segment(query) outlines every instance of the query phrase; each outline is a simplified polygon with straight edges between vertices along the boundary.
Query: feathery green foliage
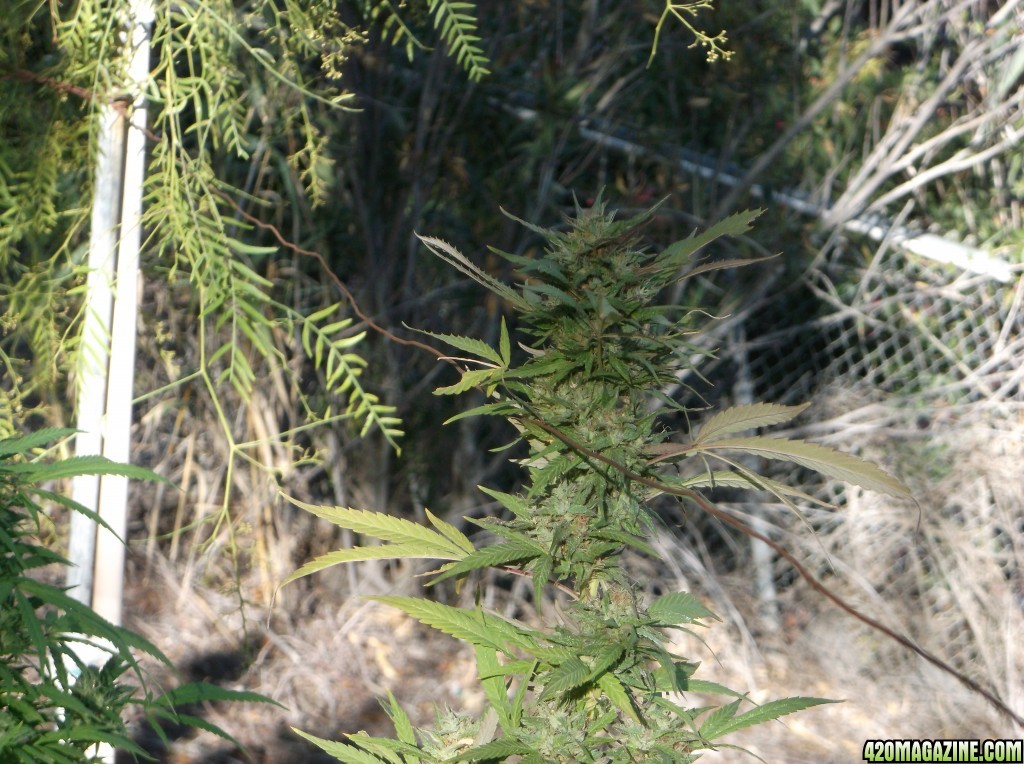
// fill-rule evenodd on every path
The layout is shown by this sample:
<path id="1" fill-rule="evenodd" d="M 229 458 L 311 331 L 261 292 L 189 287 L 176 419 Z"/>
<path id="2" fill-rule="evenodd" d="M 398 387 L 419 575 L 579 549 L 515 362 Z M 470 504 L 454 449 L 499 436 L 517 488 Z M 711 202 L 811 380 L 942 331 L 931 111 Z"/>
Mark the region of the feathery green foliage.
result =
<path id="1" fill-rule="evenodd" d="M 410 737 L 405 716 L 392 699 L 386 709 L 404 731 L 401 742 L 349 735 L 353 748 L 305 736 L 342 761 L 690 762 L 729 733 L 828 701 L 806 697 L 775 701 L 741 712 L 742 694 L 692 677 L 697 666 L 671 651 L 667 632 L 702 627 L 715 615 L 689 593 L 671 592 L 649 602 L 621 562 L 627 547 L 655 555 L 645 540 L 657 525 L 647 501 L 663 492 L 694 501 L 702 484 L 661 473 L 665 460 L 717 459 L 734 468 L 704 475 L 702 480 L 776 491 L 788 497 L 799 493 L 749 472 L 722 451 L 780 457 L 873 489 L 906 497 L 903 485 L 873 465 L 821 446 L 771 437 L 726 437 L 751 428 L 787 422 L 806 408 L 761 404 L 734 407 L 711 417 L 695 437 L 673 438 L 649 401 L 701 358 L 687 338 L 701 330 L 701 312 L 658 302 L 667 288 L 721 264 L 696 260 L 702 248 L 720 236 L 744 234 L 756 213 L 742 213 L 654 254 L 642 245 L 641 230 L 658 208 L 618 221 L 600 201 L 569 222 L 568 231 L 533 229 L 547 239 L 547 252 L 537 259 L 500 253 L 518 267 L 522 283 L 517 292 L 499 283 L 442 240 L 422 237 L 428 248 L 505 299 L 516 312 L 527 355 L 517 366 L 512 363 L 510 338 L 503 323 L 497 350 L 470 337 L 431 335 L 470 357 L 457 357 L 462 381 L 436 391 L 448 395 L 479 387 L 491 400 L 473 412 L 508 418 L 528 445 L 526 488 L 517 497 L 486 488 L 512 515 L 468 520 L 497 540 L 475 540 L 473 547 L 458 533 L 456 554 L 427 528 L 416 534 L 401 521 L 350 509 L 305 507 L 339 526 L 398 546 L 399 557 L 421 556 L 447 561 L 433 573 L 432 583 L 490 568 L 531 576 L 536 607 L 567 591 L 572 601 L 537 628 L 475 607 L 464 609 L 411 597 L 375 597 L 434 628 L 473 645 L 490 710 L 482 720 L 447 711 L 439 714 L 436 728 Z M 720 708 L 687 708 L 678 703 L 689 691 L 705 691 L 737 698 Z M 370 546 L 321 557 L 294 574 L 294 578 L 338 562 L 369 558 Z M 660 400 L 682 415 L 685 405 L 662 396 Z"/>
<path id="2" fill-rule="evenodd" d="M 490 74 L 488 58 L 480 46 L 481 39 L 477 32 L 476 2 L 456 2 L 452 0 L 427 0 L 423 9 L 409 8 L 402 2 L 400 10 L 389 0 L 383 0 L 372 4 L 369 14 L 372 19 L 380 23 L 383 36 L 395 46 L 403 46 L 411 61 L 416 49 L 426 49 L 426 45 L 418 39 L 406 15 L 413 16 L 417 10 L 429 16 L 436 31 L 438 31 L 450 54 L 466 71 L 471 80 L 478 81 Z"/>
<path id="3" fill-rule="evenodd" d="M 126 728 L 125 711 L 137 706 L 162 737 L 161 722 L 203 728 L 237 744 L 223 729 L 203 719 L 180 714 L 176 707 L 191 703 L 223 700 L 273 702 L 255 693 L 233 691 L 202 683 L 190 683 L 160 695 L 154 695 L 132 651 L 137 651 L 170 665 L 160 649 L 130 630 L 113 625 L 63 591 L 30 575 L 30 571 L 68 564 L 61 556 L 34 541 L 44 517 L 39 500 L 50 500 L 99 520 L 95 514 L 73 501 L 43 488 L 41 484 L 78 474 L 116 474 L 141 479 L 161 479 L 148 470 L 95 457 L 44 463 L 31 457 L 45 446 L 73 433 L 69 430 L 49 428 L 27 435 L 0 439 L 0 616 L 0 760 L 7 762 L 97 762 L 95 744 L 104 743 L 143 757 L 146 753 L 132 740 Z M 84 645 L 93 645 L 109 655 L 100 666 L 91 665 L 78 656 Z M 124 681 L 131 674 L 139 684 Z"/>

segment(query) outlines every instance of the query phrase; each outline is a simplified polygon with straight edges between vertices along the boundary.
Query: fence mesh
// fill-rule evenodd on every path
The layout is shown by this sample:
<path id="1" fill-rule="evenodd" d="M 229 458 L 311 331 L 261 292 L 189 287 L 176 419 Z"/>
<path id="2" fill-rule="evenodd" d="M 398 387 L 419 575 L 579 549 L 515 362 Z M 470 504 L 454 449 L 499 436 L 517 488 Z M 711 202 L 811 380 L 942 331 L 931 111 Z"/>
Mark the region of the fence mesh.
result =
<path id="1" fill-rule="evenodd" d="M 783 402 L 803 401 L 834 382 L 897 405 L 921 406 L 1020 403 L 1024 370 L 1024 280 L 1007 283 L 967 273 L 891 249 L 857 272 L 853 265 L 833 264 L 816 270 L 807 277 L 804 297 L 786 306 L 786 314 L 746 321 L 751 374 L 760 400 Z M 779 327 L 758 334 L 756 325 Z"/>
<path id="2" fill-rule="evenodd" d="M 881 606 L 893 625 L 960 670 L 973 671 L 984 663 L 985 683 L 1017 708 L 1024 702 L 1024 647 L 1015 636 L 1024 626 L 1024 358 L 1024 283 L 1019 266 L 1008 284 L 894 250 L 857 264 L 837 258 L 813 270 L 784 300 L 775 294 L 742 316 L 742 352 L 723 353 L 739 379 L 745 374 L 735 357 L 745 357 L 755 400 L 786 403 L 817 402 L 805 425 L 798 422 L 788 434 L 824 442 L 881 464 L 907 483 L 917 501 L 910 503 L 856 490 L 778 461 L 761 465 L 773 477 L 806 490 L 842 509 L 806 514 L 815 533 L 805 534 L 791 511 L 769 498 L 750 515 L 769 521 L 771 534 L 815 569 L 842 573 L 828 582 L 866 608 Z M 777 559 L 771 565 L 783 614 L 808 606 L 787 566 Z M 837 637 L 854 666 L 861 641 L 875 639 L 858 624 L 846 623 Z M 926 682 L 913 657 L 894 653 L 917 681 Z M 878 654 L 868 651 L 863 668 L 874 665 Z"/>

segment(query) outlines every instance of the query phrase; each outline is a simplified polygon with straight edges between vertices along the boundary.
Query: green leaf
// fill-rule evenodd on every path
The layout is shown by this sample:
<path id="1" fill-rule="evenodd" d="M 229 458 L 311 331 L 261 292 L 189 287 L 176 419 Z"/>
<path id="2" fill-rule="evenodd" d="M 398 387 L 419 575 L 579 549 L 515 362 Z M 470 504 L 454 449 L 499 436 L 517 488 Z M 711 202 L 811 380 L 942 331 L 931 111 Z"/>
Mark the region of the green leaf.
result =
<path id="1" fill-rule="evenodd" d="M 231 743 L 241 750 L 244 750 L 244 746 L 230 734 L 219 726 L 202 717 L 191 714 L 176 712 L 167 712 L 167 716 L 169 720 L 177 724 L 181 724 L 189 726 L 209 732 Z"/>
<path id="2" fill-rule="evenodd" d="M 427 237 L 416 234 L 431 252 L 507 301 L 520 310 L 530 310 L 530 305 L 522 296 L 484 271 L 473 263 L 464 255 L 447 242 L 433 237 Z"/>
<path id="3" fill-rule="evenodd" d="M 641 273 L 679 269 L 688 263 L 696 252 L 714 240 L 726 235 L 740 236 L 750 230 L 753 222 L 762 212 L 761 210 L 751 210 L 736 213 L 716 223 L 701 234 L 697 234 L 671 244 L 659 255 L 651 265 L 641 269 Z"/>
<path id="4" fill-rule="evenodd" d="M 287 500 L 305 510 L 334 524 L 357 533 L 392 542 L 414 545 L 418 543 L 424 545 L 424 551 L 433 555 L 438 551 L 444 550 L 451 554 L 453 559 L 460 559 L 465 555 L 465 551 L 460 544 L 454 542 L 441 534 L 412 521 L 387 515 L 383 513 L 333 506 L 313 505 L 285 496 Z"/>
<path id="5" fill-rule="evenodd" d="M 648 614 L 661 624 L 672 625 L 683 623 L 696 623 L 705 618 L 721 619 L 701 603 L 693 594 L 686 592 L 671 592 L 658 598 L 651 603 L 647 609 Z"/>
<path id="6" fill-rule="evenodd" d="M 74 434 L 76 430 L 69 428 L 47 427 L 28 434 L 19 436 L 0 439 L 0 457 L 5 457 L 14 454 L 27 454 L 32 450 L 46 445 Z M 9 465 L 3 464 L 4 469 Z"/>
<path id="7" fill-rule="evenodd" d="M 587 678 L 587 682 L 592 682 L 614 666 L 618 664 L 626 650 L 626 645 L 621 642 L 615 642 L 608 645 L 595 655 L 594 661 Z"/>
<path id="8" fill-rule="evenodd" d="M 494 382 L 500 379 L 501 370 L 488 368 L 465 371 L 462 375 L 460 381 L 452 385 L 438 388 L 433 391 L 434 395 L 447 395 L 458 394 L 490 382 Z"/>
<path id="9" fill-rule="evenodd" d="M 616 676 L 610 673 L 604 673 L 597 680 L 598 685 L 612 703 L 617 708 L 628 717 L 638 724 L 643 724 L 633 702 L 631 695 Z"/>
<path id="10" fill-rule="evenodd" d="M 511 345 L 508 331 L 504 316 L 502 316 L 501 321 L 499 343 L 499 351 L 501 358 L 501 367 L 508 368 L 511 362 Z"/>
<path id="11" fill-rule="evenodd" d="M 398 754 L 402 751 L 415 755 L 419 753 L 419 749 L 415 747 L 392 738 L 386 738 L 370 736 L 363 732 L 346 735 L 353 743 L 368 752 L 391 764 L 403 764 L 403 758 Z"/>
<path id="12" fill-rule="evenodd" d="M 461 531 L 453 525 L 432 513 L 429 509 L 425 509 L 425 513 L 430 523 L 443 535 L 464 551 L 471 554 L 475 549 L 475 547 L 470 539 Z"/>
<path id="13" fill-rule="evenodd" d="M 431 581 L 431 585 L 454 576 L 461 576 L 478 569 L 499 566 L 518 561 L 528 561 L 544 554 L 544 550 L 532 543 L 524 541 L 512 541 L 505 543 L 495 544 L 475 551 L 454 564 L 448 567 Z"/>
<path id="14" fill-rule="evenodd" d="M 418 598 L 379 595 L 367 598 L 396 607 L 419 621 L 460 640 L 466 641 L 472 644 L 491 648 L 504 653 L 506 642 L 523 646 L 529 642 L 517 627 L 505 620 L 478 610 L 465 610 Z"/>
<path id="15" fill-rule="evenodd" d="M 88 629 L 88 634 L 102 637 L 112 642 L 125 658 L 131 659 L 126 647 L 134 647 L 169 665 L 169 660 L 157 647 L 140 635 L 128 630 L 115 626 L 89 608 L 55 587 L 32 579 L 24 578 L 18 580 L 20 590 L 59 608 L 82 623 L 83 630 Z"/>
<path id="16" fill-rule="evenodd" d="M 684 691 L 708 694 L 715 694 L 728 696 L 743 699 L 745 696 L 725 686 L 715 682 L 692 678 L 688 678 Z"/>
<path id="17" fill-rule="evenodd" d="M 479 746 L 472 747 L 445 761 L 451 762 L 466 761 L 482 762 L 495 761 L 503 761 L 512 756 L 520 756 L 537 753 L 534 749 L 523 743 L 507 737 L 503 737 Z"/>
<path id="18" fill-rule="evenodd" d="M 901 482 L 873 464 L 848 454 L 836 451 L 828 447 L 799 440 L 790 440 L 766 437 L 749 437 L 718 440 L 710 443 L 694 444 L 694 450 L 709 453 L 719 449 L 735 450 L 770 459 L 790 461 L 812 469 L 830 477 L 899 498 L 912 498 L 910 490 Z"/>
<path id="19" fill-rule="evenodd" d="M 388 705 L 386 709 L 395 727 L 397 736 L 400 741 L 407 744 L 415 746 L 416 742 L 415 732 L 411 722 L 407 714 L 398 702 L 390 689 L 387 691 L 388 699 Z"/>
<path id="20" fill-rule="evenodd" d="M 834 506 L 799 489 L 751 472 L 749 476 L 739 472 L 727 471 L 714 471 L 679 480 L 672 476 L 661 475 L 660 480 L 668 485 L 689 488 L 729 488 L 766 490 L 780 497 L 793 497 L 808 503 L 830 508 Z"/>
<path id="21" fill-rule="evenodd" d="M 481 340 L 464 336 L 445 334 L 439 334 L 423 330 L 415 330 L 420 333 L 442 341 L 462 351 L 490 361 L 498 366 L 506 366 L 501 355 Z"/>
<path id="22" fill-rule="evenodd" d="M 526 500 L 521 497 L 506 493 L 482 486 L 478 486 L 479 490 L 497 500 L 503 506 L 509 510 L 518 517 L 523 517 L 528 515 L 530 511 L 530 505 Z"/>
<path id="23" fill-rule="evenodd" d="M 679 281 L 691 278 L 709 272 L 760 264 L 764 263 L 777 257 L 773 256 L 753 258 L 744 258 L 717 260 L 694 267 L 688 270 L 680 276 Z"/>
<path id="24" fill-rule="evenodd" d="M 292 731 L 301 737 L 312 743 L 329 755 L 333 756 L 344 764 L 381 764 L 383 760 L 350 745 L 317 737 L 293 727 Z"/>
<path id="25" fill-rule="evenodd" d="M 445 425 L 473 416 L 504 416 L 513 412 L 513 408 L 507 401 L 500 401 L 480 405 L 466 410 L 456 414 L 444 421 Z"/>
<path id="26" fill-rule="evenodd" d="M 511 728 L 512 704 L 508 697 L 508 689 L 505 679 L 505 671 L 497 658 L 497 651 L 491 647 L 476 645 L 474 647 L 476 656 L 478 673 L 484 693 L 490 706 L 497 713 L 501 727 L 508 734 Z"/>
<path id="27" fill-rule="evenodd" d="M 270 698 L 256 692 L 233 690 L 205 682 L 190 682 L 173 689 L 154 699 L 154 704 L 170 708 L 180 705 L 186 705 L 204 702 L 230 701 L 241 702 L 256 702 L 273 704 L 281 708 L 286 708 Z"/>
<path id="28" fill-rule="evenodd" d="M 738 716 L 734 715 L 741 701 L 737 700 L 727 706 L 720 708 L 703 722 L 700 728 L 700 735 L 707 740 L 712 740 L 748 727 L 775 719 L 788 714 L 818 705 L 837 702 L 833 700 L 804 697 L 796 697 L 768 702 Z"/>
<path id="29" fill-rule="evenodd" d="M 283 586 L 300 578 L 339 564 L 382 559 L 429 559 L 458 560 L 462 558 L 451 554 L 428 549 L 421 543 L 402 544 L 398 543 L 390 543 L 377 546 L 364 547 L 360 546 L 332 551 L 319 556 L 307 562 L 283 580 L 281 584 Z"/>
<path id="30" fill-rule="evenodd" d="M 429 0 L 428 7 L 430 12 L 434 17 L 434 25 L 449 48 L 458 63 L 466 68 L 471 80 L 480 80 L 489 73 L 487 66 L 488 61 L 483 51 L 477 44 L 481 39 L 475 34 L 477 23 L 475 17 L 465 11 L 474 11 L 476 6 L 472 3 L 456 2 L 449 0 Z"/>
<path id="31" fill-rule="evenodd" d="M 780 424 L 791 420 L 807 409 L 810 403 L 794 406 L 787 406 L 778 404 L 754 403 L 732 407 L 719 412 L 702 425 L 694 442 L 703 443 L 730 434 L 765 426 Z"/>
<path id="32" fill-rule="evenodd" d="M 145 752 L 131 739 L 123 735 L 89 724 L 75 724 L 75 725 L 54 730 L 39 736 L 37 743 L 48 743 L 61 741 L 85 743 L 106 743 L 114 747 L 137 754 L 145 756 Z"/>
<path id="33" fill-rule="evenodd" d="M 578 657 L 570 656 L 543 677 L 544 689 L 541 695 L 541 699 L 548 699 L 576 688 L 587 682 L 591 669 Z"/>
<path id="34" fill-rule="evenodd" d="M 36 462 L 4 465 L 4 471 L 22 475 L 26 481 L 33 482 L 38 478 L 54 480 L 81 475 L 119 475 L 135 479 L 166 483 L 171 481 L 146 468 L 134 465 L 118 463 L 98 455 L 87 455 L 66 458 L 56 462 L 44 464 Z"/>

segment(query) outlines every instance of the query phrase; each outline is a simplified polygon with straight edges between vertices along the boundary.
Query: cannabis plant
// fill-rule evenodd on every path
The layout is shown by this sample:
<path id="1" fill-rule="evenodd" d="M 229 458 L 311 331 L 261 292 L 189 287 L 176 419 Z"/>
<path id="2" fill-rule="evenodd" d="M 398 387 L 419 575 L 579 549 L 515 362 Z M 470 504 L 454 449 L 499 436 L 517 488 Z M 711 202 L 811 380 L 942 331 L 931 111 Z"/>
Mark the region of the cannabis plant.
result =
<path id="1" fill-rule="evenodd" d="M 689 762 L 731 732 L 828 701 L 793 697 L 745 709 L 742 694 L 693 676 L 698 665 L 671 651 L 669 633 L 702 625 L 715 616 L 692 594 L 674 591 L 649 600 L 623 560 L 626 550 L 656 557 L 648 539 L 660 523 L 649 500 L 667 494 L 701 510 L 720 513 L 700 492 L 716 486 L 745 486 L 771 491 L 788 503 L 797 492 L 750 472 L 736 455 L 744 452 L 790 461 L 875 489 L 905 496 L 904 486 L 881 470 L 855 458 L 809 443 L 742 433 L 792 419 L 805 407 L 759 404 L 736 406 L 709 417 L 698 432 L 670 433 L 670 419 L 688 422 L 694 411 L 661 391 L 675 387 L 680 372 L 694 371 L 701 354 L 690 340 L 708 314 L 658 302 L 667 288 L 699 274 L 748 261 L 695 261 L 696 252 L 719 236 L 745 233 L 756 213 L 741 213 L 657 253 L 642 246 L 641 229 L 654 212 L 619 221 L 598 202 L 558 232 L 523 223 L 548 242 L 545 256 L 534 258 L 498 253 L 518 267 L 522 282 L 518 290 L 498 281 L 444 241 L 422 237 L 428 249 L 499 296 L 516 313 L 523 359 L 513 364 L 513 341 L 503 320 L 497 348 L 464 336 L 432 335 L 458 350 L 459 381 L 435 392 L 450 395 L 481 388 L 488 401 L 456 417 L 482 415 L 506 417 L 528 446 L 525 487 L 516 495 L 481 487 L 508 512 L 499 517 L 466 518 L 484 532 L 474 539 L 428 511 L 429 527 L 378 513 L 339 507 L 300 506 L 343 527 L 387 543 L 336 551 L 309 562 L 288 580 L 343 562 L 391 557 L 432 558 L 442 561 L 429 583 L 464 579 L 483 569 L 529 576 L 541 624 L 526 624 L 476 607 L 462 609 L 421 598 L 384 596 L 374 598 L 473 646 L 488 707 L 481 718 L 442 710 L 433 730 L 415 730 L 394 696 L 385 705 L 397 729 L 396 740 L 355 733 L 343 744 L 303 735 L 343 762 L 519 761 L 524 762 Z M 718 694 L 730 700 L 719 707 L 687 706 L 690 692 Z M 665 471 L 665 464 L 695 459 L 702 468 Z M 568 603 L 555 615 L 551 601 L 568 593 Z"/>
<path id="2" fill-rule="evenodd" d="M 117 474 L 148 479 L 158 477 L 148 470 L 114 463 L 102 457 L 78 457 L 51 464 L 29 459 L 39 447 L 68 436 L 73 431 L 50 428 L 29 435 L 0 439 L 0 632 L 0 762 L 97 762 L 96 744 L 105 744 L 136 755 L 146 755 L 127 733 L 126 712 L 136 707 L 162 737 L 160 721 L 194 726 L 231 739 L 222 729 L 200 718 L 179 713 L 175 707 L 205 700 L 269 700 L 253 693 L 231 691 L 203 683 L 190 683 L 158 696 L 146 687 L 145 676 L 132 652 L 143 653 L 170 667 L 169 661 L 157 647 L 130 630 L 113 625 L 63 591 L 29 572 L 67 564 L 65 559 L 36 540 L 44 517 L 39 500 L 51 501 L 87 515 L 102 523 L 97 514 L 43 486 L 50 482 L 82 474 Z M 98 666 L 80 657 L 90 648 L 102 657 Z"/>

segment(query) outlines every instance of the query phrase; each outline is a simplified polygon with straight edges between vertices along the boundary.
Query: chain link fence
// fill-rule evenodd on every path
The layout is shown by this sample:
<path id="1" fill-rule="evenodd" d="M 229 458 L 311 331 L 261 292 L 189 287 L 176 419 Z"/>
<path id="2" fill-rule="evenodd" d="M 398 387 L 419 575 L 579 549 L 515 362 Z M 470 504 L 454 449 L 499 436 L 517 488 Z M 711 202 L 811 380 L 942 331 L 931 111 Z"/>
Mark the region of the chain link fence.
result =
<path id="1" fill-rule="evenodd" d="M 1024 279 L 1017 265 L 1009 282 L 969 273 L 892 248 L 858 264 L 838 257 L 820 264 L 782 298 L 776 293 L 734 318 L 739 328 L 723 357 L 739 379 L 749 376 L 754 400 L 794 404 L 812 400 L 816 406 L 785 435 L 820 441 L 880 463 L 910 486 L 915 504 L 857 490 L 777 461 L 760 465 L 778 480 L 804 488 L 838 510 L 810 509 L 801 520 L 769 497 L 755 509 L 739 504 L 732 508 L 763 527 L 864 611 L 877 615 L 955 667 L 979 678 L 1014 708 L 1024 705 L 1024 647 L 1014 635 L 1024 628 L 1024 346 Z M 883 645 L 863 625 L 842 620 L 841 630 L 814 634 L 814 623 L 833 623 L 782 560 L 760 561 L 754 548 L 750 557 L 759 579 L 771 575 L 778 587 L 766 603 L 764 586 L 756 592 L 761 612 L 775 612 L 774 622 L 761 618 L 761 625 L 803 648 L 801 655 L 835 665 L 825 652 L 829 643 L 843 655 L 844 671 L 876 672 Z M 928 675 L 914 657 L 888 645 L 886 676 L 905 678 L 891 687 L 947 687 L 951 708 L 938 713 L 959 731 L 955 710 L 970 707 L 982 724 L 998 730 L 1005 724 L 962 688 L 945 686 L 946 678 Z M 786 631 L 790 618 L 804 612 L 797 631 Z"/>
<path id="2" fill-rule="evenodd" d="M 827 387 L 837 385 L 900 408 L 918 410 L 930 407 L 1019 405 L 1024 399 L 1024 279 L 1003 283 L 892 249 L 880 253 L 865 268 L 834 262 L 809 273 L 802 297 L 785 305 L 772 316 L 758 312 L 757 321 L 746 320 L 750 373 L 760 400 L 790 403 L 806 400 Z M 759 333 L 758 327 L 777 327 Z"/>

